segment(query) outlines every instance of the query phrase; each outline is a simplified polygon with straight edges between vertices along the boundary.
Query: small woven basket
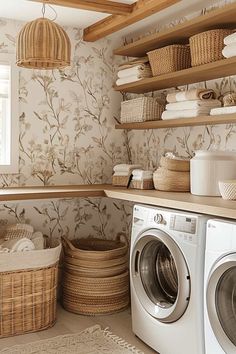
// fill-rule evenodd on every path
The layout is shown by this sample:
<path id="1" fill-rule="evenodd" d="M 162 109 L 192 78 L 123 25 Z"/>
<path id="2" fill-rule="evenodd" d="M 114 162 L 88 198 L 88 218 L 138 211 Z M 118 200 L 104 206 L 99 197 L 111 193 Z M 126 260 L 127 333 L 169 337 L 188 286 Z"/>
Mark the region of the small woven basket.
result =
<path id="1" fill-rule="evenodd" d="M 190 50 L 189 45 L 183 45 L 175 44 L 171 45 L 151 51 L 147 53 L 150 63 L 153 75 L 154 76 L 162 75 L 163 74 L 177 71 L 185 69 L 191 67 L 191 61 Z"/>
<path id="2" fill-rule="evenodd" d="M 190 160 L 187 160 L 173 159 L 163 156 L 162 156 L 160 160 L 160 166 L 168 170 L 175 171 L 181 171 L 186 172 L 190 171 Z"/>
<path id="3" fill-rule="evenodd" d="M 148 179 L 146 180 L 132 180 L 130 186 L 130 188 L 136 189 L 147 190 L 154 189 L 153 180 L 154 179 Z"/>
<path id="4" fill-rule="evenodd" d="M 119 186 L 127 187 L 129 183 L 130 177 L 130 175 L 126 176 L 114 176 L 113 174 L 112 179 L 112 185 Z"/>
<path id="5" fill-rule="evenodd" d="M 186 192 L 190 191 L 190 173 L 188 172 L 177 171 L 173 171 L 162 168 L 159 168 L 154 172 L 153 177 L 154 185 L 155 189 L 163 191 L 182 192 Z"/>
<path id="6" fill-rule="evenodd" d="M 28 224 L 23 224 L 17 223 L 19 224 L 7 225 L 3 233 L 3 236 L 4 240 L 7 240 L 19 238 L 27 238 L 31 239 L 31 238 L 33 234 L 34 230 L 32 226 Z"/>
<path id="7" fill-rule="evenodd" d="M 125 123 L 138 122 L 158 120 L 161 119 L 161 114 L 163 113 L 164 109 L 164 105 L 160 104 L 157 100 L 156 98 L 150 97 L 140 97 L 135 99 L 124 101 L 121 104 L 121 117 L 120 119 L 121 123 Z"/>
<path id="8" fill-rule="evenodd" d="M 212 30 L 206 31 L 193 36 L 189 39 L 191 55 L 191 64 L 193 67 L 209 63 L 220 60 L 224 58 L 222 51 L 224 47 L 224 38 L 229 35 L 233 33 L 233 31 L 229 29 L 214 29 Z"/>

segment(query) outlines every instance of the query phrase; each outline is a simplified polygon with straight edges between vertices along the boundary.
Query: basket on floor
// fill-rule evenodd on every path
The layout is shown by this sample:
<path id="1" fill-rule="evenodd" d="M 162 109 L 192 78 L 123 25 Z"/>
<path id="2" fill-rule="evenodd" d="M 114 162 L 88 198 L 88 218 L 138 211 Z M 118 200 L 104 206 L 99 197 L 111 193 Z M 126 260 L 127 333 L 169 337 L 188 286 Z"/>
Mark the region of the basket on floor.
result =
<path id="1" fill-rule="evenodd" d="M 175 44 L 164 47 L 156 49 L 147 53 L 150 63 L 152 71 L 153 76 L 156 76 L 185 69 L 191 67 L 191 61 L 190 50 L 189 45 L 183 45 Z"/>
<path id="2" fill-rule="evenodd" d="M 224 47 L 224 38 L 229 35 L 233 33 L 233 31 L 229 29 L 215 29 L 207 31 L 192 36 L 189 40 L 191 55 L 191 66 L 197 66 L 209 63 L 220 60 L 224 58 L 222 51 Z"/>
<path id="3" fill-rule="evenodd" d="M 65 257 L 64 262 L 64 272 L 62 288 L 63 292 L 62 300 L 64 308 L 73 313 L 90 315 L 115 313 L 124 309 L 129 305 L 129 285 L 128 262 L 128 243 L 121 241 L 121 235 L 115 241 L 98 239 L 94 238 L 82 239 L 71 241 L 65 238 L 62 239 Z"/>
<path id="4" fill-rule="evenodd" d="M 164 110 L 164 106 L 158 102 L 157 98 L 149 97 L 140 97 L 131 100 L 123 101 L 121 104 L 121 117 L 120 119 L 121 123 L 141 122 L 148 121 L 158 120 L 161 119 L 161 114 L 162 114 Z"/>
<path id="5" fill-rule="evenodd" d="M 46 329 L 54 325 L 56 318 L 57 283 L 58 267 L 58 262 L 61 246 L 49 249 L 14 253 L 2 253 L 0 259 L 0 317 L 0 338 L 29 333 Z"/>

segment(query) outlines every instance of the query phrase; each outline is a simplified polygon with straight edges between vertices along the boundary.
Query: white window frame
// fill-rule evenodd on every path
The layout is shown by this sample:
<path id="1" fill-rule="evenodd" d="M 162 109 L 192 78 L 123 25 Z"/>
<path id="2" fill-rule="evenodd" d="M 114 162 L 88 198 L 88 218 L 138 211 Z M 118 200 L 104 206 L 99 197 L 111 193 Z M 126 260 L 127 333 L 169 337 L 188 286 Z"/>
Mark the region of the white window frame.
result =
<path id="1" fill-rule="evenodd" d="M 19 173 L 19 101 L 18 97 L 19 75 L 18 77 L 19 72 L 17 67 L 15 63 L 15 54 L 11 53 L 0 53 L 0 65 L 10 65 L 10 123 L 11 127 L 10 128 L 10 143 L 8 148 L 10 148 L 10 165 L 4 165 L 0 163 L 0 174 L 8 174 Z"/>

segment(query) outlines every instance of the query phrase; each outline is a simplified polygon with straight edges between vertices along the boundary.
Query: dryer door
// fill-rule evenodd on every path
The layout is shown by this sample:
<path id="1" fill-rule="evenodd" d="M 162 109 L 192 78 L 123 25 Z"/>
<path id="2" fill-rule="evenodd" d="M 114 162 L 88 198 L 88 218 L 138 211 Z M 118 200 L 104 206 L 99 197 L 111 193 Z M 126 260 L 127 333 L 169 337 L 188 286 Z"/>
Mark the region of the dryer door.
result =
<path id="1" fill-rule="evenodd" d="M 132 282 L 134 286 L 137 297 L 147 312 L 159 321 L 168 323 L 177 321 L 184 313 L 188 305 L 190 294 L 190 276 L 186 262 L 182 253 L 175 241 L 167 234 L 156 229 L 151 229 L 142 233 L 134 246 L 131 258 L 131 270 Z"/>
<path id="2" fill-rule="evenodd" d="M 210 274 L 207 287 L 207 309 L 210 322 L 213 330 L 217 339 L 225 353 L 230 354 L 236 354 L 236 280 L 236 253 L 224 257 L 215 264 Z"/>

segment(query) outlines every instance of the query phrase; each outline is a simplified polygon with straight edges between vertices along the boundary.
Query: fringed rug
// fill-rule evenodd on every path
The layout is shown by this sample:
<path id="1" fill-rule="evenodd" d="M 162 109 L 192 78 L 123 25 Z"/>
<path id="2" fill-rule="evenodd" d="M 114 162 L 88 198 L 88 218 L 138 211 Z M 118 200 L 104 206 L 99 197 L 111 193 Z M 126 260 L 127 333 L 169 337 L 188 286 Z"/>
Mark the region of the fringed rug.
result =
<path id="1" fill-rule="evenodd" d="M 14 346 L 0 351 L 0 354 L 132 354 L 145 354 L 106 329 L 103 331 L 99 325 L 95 325 L 95 326 L 88 328 L 83 331 L 76 334 L 72 334 L 59 336 L 49 339 L 26 344 Z"/>

